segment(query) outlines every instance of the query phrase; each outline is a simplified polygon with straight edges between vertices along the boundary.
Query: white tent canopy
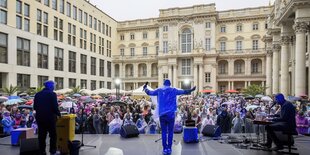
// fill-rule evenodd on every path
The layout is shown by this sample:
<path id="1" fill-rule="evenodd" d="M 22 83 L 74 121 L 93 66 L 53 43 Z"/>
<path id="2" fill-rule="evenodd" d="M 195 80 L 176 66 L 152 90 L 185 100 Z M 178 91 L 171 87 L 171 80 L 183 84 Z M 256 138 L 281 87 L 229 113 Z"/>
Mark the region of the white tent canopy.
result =
<path id="1" fill-rule="evenodd" d="M 81 89 L 80 92 L 83 93 L 84 93 L 89 95 L 94 94 L 93 91 L 86 89 Z"/>
<path id="2" fill-rule="evenodd" d="M 60 94 L 64 94 L 72 91 L 73 90 L 69 88 L 65 88 L 65 89 L 56 90 L 55 93 Z"/>
<path id="3" fill-rule="evenodd" d="M 111 93 L 111 90 L 106 88 L 102 88 L 92 91 L 94 94 L 106 94 Z"/>
<path id="4" fill-rule="evenodd" d="M 147 95 L 143 90 L 143 86 L 140 87 L 134 90 L 132 90 L 132 95 Z M 147 89 L 152 90 L 154 90 L 149 86 L 147 84 Z"/>

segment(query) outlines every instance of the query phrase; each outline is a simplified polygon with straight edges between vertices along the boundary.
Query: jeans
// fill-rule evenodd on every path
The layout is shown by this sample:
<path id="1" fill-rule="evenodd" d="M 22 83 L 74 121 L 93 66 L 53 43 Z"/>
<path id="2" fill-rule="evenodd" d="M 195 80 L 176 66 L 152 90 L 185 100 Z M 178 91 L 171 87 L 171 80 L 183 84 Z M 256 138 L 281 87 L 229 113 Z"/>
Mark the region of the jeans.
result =
<path id="1" fill-rule="evenodd" d="M 38 122 L 38 138 L 39 142 L 40 154 L 45 154 L 46 145 L 46 141 L 47 133 L 49 133 L 50 141 L 50 150 L 49 150 L 51 154 L 57 153 L 56 152 L 57 148 L 56 147 L 56 142 L 57 138 L 56 131 L 56 122 Z"/>
<path id="2" fill-rule="evenodd" d="M 173 112 L 165 114 L 161 116 L 160 117 L 160 122 L 162 133 L 162 143 L 163 149 L 171 149 L 172 145 L 173 135 L 174 126 L 175 118 L 175 113 Z M 167 139 L 167 133 L 168 135 L 168 142 Z"/>

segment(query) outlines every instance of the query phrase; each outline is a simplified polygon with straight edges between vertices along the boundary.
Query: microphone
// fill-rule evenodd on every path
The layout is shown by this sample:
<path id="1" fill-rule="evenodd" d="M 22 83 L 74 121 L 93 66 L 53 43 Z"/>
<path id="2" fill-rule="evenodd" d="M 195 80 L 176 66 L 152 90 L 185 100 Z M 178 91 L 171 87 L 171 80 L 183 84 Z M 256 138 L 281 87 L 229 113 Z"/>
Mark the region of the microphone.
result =
<path id="1" fill-rule="evenodd" d="M 147 86 L 149 82 L 146 82 L 144 86 Z M 145 91 L 145 88 L 147 87 L 143 88 L 143 91 Z"/>
<path id="2" fill-rule="evenodd" d="M 269 109 L 269 115 L 271 112 L 272 107 L 274 107 L 277 103 L 278 102 L 273 102 L 273 103 Z"/>

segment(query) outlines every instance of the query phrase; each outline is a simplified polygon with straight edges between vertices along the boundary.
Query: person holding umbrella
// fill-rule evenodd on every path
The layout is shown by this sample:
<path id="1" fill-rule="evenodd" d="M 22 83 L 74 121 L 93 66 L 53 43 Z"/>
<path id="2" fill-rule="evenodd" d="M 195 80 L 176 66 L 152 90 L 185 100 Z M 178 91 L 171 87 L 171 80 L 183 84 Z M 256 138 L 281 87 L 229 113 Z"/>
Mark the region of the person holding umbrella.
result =
<path id="1" fill-rule="evenodd" d="M 46 146 L 46 139 L 47 133 L 49 133 L 50 139 L 50 153 L 52 154 L 56 154 L 57 147 L 56 146 L 57 135 L 56 134 L 56 126 L 57 116 L 60 117 L 60 112 L 58 108 L 57 95 L 53 92 L 55 84 L 53 81 L 45 81 L 44 84 L 45 88 L 41 91 L 36 94 L 34 98 L 34 105 L 33 107 L 36 112 L 35 118 L 37 122 L 38 128 L 38 136 L 39 142 L 40 154 L 46 154 L 45 150 Z"/>

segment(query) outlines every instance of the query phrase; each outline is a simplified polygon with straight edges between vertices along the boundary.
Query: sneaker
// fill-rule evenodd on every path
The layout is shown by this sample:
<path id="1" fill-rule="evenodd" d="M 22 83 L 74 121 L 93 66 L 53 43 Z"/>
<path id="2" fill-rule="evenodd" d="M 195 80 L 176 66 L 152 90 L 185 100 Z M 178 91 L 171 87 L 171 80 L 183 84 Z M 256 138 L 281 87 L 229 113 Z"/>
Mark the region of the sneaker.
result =
<path id="1" fill-rule="evenodd" d="M 167 153 L 170 154 L 172 153 L 172 149 L 167 149 Z"/>
<path id="2" fill-rule="evenodd" d="M 162 151 L 163 155 L 168 155 L 167 150 L 168 149 L 163 149 L 163 153 Z"/>

